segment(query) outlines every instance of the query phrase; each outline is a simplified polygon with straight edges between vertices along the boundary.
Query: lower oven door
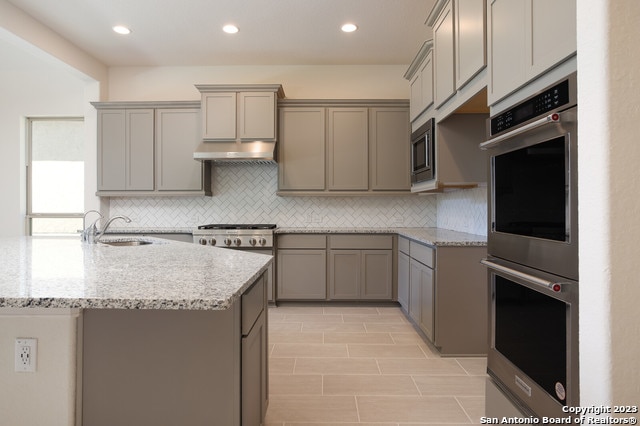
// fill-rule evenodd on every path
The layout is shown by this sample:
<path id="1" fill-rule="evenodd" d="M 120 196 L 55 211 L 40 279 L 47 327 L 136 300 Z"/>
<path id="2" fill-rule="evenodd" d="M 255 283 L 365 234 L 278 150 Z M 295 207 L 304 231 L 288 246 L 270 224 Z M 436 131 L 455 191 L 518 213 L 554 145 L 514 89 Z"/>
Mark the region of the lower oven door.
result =
<path id="1" fill-rule="evenodd" d="M 488 353 L 488 373 L 509 398 L 526 413 L 540 417 L 568 417 L 561 407 L 579 405 L 578 366 L 578 282 L 495 258 L 490 258 L 482 261 L 488 268 L 490 288 L 490 345 Z"/>

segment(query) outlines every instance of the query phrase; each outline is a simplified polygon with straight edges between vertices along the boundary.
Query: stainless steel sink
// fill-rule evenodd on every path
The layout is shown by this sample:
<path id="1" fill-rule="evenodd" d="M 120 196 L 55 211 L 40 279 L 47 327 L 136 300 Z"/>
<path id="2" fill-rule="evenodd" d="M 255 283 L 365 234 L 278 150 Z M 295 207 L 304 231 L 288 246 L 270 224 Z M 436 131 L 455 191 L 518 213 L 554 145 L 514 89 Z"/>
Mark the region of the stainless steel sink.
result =
<path id="1" fill-rule="evenodd" d="M 111 246 L 137 246 L 153 244 L 151 241 L 139 240 L 117 240 L 111 241 L 105 240 L 107 241 L 101 241 L 102 244 L 110 245 Z"/>

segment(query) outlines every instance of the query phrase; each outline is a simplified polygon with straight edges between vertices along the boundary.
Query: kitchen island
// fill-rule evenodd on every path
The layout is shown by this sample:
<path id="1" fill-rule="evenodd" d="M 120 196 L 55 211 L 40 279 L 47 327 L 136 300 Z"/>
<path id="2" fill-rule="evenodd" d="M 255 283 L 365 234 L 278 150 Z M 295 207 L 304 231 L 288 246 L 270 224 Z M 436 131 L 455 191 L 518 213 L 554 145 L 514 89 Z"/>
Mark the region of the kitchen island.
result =
<path id="1" fill-rule="evenodd" d="M 156 424 L 259 424 L 266 411 L 266 291 L 262 275 L 271 262 L 271 256 L 214 248 L 144 237 L 149 244 L 135 246 L 87 245 L 76 239 L 54 238 L 0 238 L 0 341 L 2 366 L 0 374 L 0 409 L 9 424 L 53 424 L 57 425 Z M 36 373 L 14 373 L 12 352 L 15 338 L 38 338 Z"/>

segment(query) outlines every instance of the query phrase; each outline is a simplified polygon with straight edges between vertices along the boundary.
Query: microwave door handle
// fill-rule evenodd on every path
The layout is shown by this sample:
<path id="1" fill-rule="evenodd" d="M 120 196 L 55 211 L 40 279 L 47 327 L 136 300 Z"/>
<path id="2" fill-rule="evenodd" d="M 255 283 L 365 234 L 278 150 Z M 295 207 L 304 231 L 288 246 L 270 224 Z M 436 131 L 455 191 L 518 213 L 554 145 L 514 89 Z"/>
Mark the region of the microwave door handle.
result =
<path id="1" fill-rule="evenodd" d="M 480 149 L 485 150 L 491 148 L 507 139 L 511 138 L 525 132 L 544 125 L 548 123 L 560 122 L 560 115 L 557 113 L 553 113 L 539 119 L 505 134 L 496 137 L 480 144 Z"/>
<path id="2" fill-rule="evenodd" d="M 487 259 L 482 259 L 480 263 L 500 272 L 513 277 L 518 278 L 531 283 L 545 288 L 546 289 L 556 292 L 560 292 L 562 289 L 562 283 L 558 283 L 542 279 L 529 274 L 518 271 L 493 262 Z"/>

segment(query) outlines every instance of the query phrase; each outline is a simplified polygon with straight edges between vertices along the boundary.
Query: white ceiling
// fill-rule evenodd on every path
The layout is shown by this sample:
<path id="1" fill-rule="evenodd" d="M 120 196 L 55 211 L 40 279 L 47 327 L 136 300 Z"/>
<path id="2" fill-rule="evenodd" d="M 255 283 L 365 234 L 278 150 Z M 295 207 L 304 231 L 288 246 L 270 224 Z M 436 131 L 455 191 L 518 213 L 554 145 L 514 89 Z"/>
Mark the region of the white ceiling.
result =
<path id="1" fill-rule="evenodd" d="M 435 0 L 54 0 L 7 0 L 108 66 L 170 66 L 248 65 L 408 65 L 424 40 L 430 38 L 431 31 L 424 22 Z M 358 24 L 360 30 L 349 34 L 342 33 L 338 27 L 348 21 Z M 133 32 L 127 36 L 115 34 L 110 28 L 117 24 L 129 26 Z M 221 31 L 222 25 L 233 22 L 241 30 L 232 36 Z"/>

